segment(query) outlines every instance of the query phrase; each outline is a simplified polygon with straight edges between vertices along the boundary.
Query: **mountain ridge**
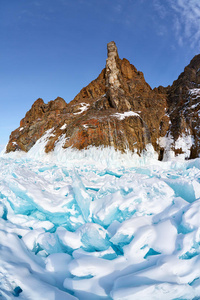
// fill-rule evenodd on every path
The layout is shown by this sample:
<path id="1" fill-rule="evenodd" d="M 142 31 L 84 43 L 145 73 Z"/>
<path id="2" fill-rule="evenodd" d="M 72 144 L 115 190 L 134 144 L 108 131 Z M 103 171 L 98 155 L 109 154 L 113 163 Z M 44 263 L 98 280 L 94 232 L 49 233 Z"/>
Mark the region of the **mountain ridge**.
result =
<path id="1" fill-rule="evenodd" d="M 45 152 L 52 151 L 61 136 L 65 136 L 64 148 L 73 147 L 80 150 L 92 146 L 111 146 L 123 152 L 128 149 L 139 154 L 145 149 L 148 144 L 152 144 L 160 159 L 167 156 L 169 152 L 175 155 L 184 154 L 186 158 L 194 158 L 200 155 L 200 145 L 199 116 L 198 112 L 200 92 L 199 86 L 200 82 L 200 55 L 195 56 L 173 84 L 167 87 L 160 87 L 152 89 L 145 80 L 142 72 L 138 71 L 126 58 L 120 60 L 115 42 L 110 42 L 107 46 L 108 53 L 105 67 L 101 72 L 98 77 L 81 90 L 73 100 L 68 104 L 60 97 L 45 104 L 41 98 L 37 99 L 20 123 L 20 127 L 12 132 L 6 150 L 8 152 L 19 150 L 28 152 L 36 142 L 47 130 L 54 128 L 53 133 L 46 144 Z M 186 141 L 190 135 L 191 141 Z"/>

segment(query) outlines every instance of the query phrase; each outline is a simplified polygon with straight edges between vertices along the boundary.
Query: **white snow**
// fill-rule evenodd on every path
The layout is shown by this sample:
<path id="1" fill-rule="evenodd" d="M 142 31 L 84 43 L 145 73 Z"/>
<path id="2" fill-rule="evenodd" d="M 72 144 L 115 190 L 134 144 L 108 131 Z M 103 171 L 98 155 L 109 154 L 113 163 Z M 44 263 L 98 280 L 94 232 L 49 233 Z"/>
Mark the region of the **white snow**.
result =
<path id="1" fill-rule="evenodd" d="M 174 142 L 173 137 L 169 134 L 168 136 L 160 137 L 157 141 L 157 142 L 159 145 L 161 147 L 165 149 L 164 154 L 163 161 L 167 161 L 174 158 L 175 155 L 173 150 L 172 149 L 172 145 Z"/>
<path id="2" fill-rule="evenodd" d="M 122 166 L 127 167 L 146 164 L 157 163 L 158 155 L 151 144 L 146 145 L 146 149 L 139 155 L 128 150 L 123 155 L 120 151 L 116 151 L 113 147 L 89 147 L 86 149 L 80 151 L 74 148 L 69 147 L 64 149 L 63 146 L 68 138 L 64 133 L 60 136 L 55 145 L 54 151 L 52 151 L 46 154 L 45 147 L 48 141 L 49 137 L 54 136 L 54 127 L 45 133 L 35 144 L 29 151 L 28 153 L 21 151 L 11 152 L 5 155 L 5 149 L 0 153 L 0 157 L 13 158 L 13 159 L 20 158 L 37 160 L 45 162 L 53 162 L 57 164 L 76 166 L 80 165 L 91 164 L 97 164 L 100 168 L 110 166 Z"/>
<path id="3" fill-rule="evenodd" d="M 75 113 L 74 114 L 74 115 L 81 114 L 88 109 L 90 105 L 87 103 L 80 103 L 81 107 L 79 107 L 80 111 Z"/>
<path id="4" fill-rule="evenodd" d="M 85 125 L 81 125 L 86 129 L 88 128 L 88 125 L 87 124 L 83 124 Z"/>
<path id="5" fill-rule="evenodd" d="M 195 109 L 198 105 L 199 107 L 200 103 L 199 102 L 195 104 L 190 107 L 190 109 Z"/>
<path id="6" fill-rule="evenodd" d="M 177 140 L 175 142 L 171 135 L 162 137 L 159 138 L 157 142 L 159 145 L 165 149 L 164 153 L 164 157 L 163 160 L 166 161 L 174 158 L 175 156 L 175 154 L 173 148 L 176 149 L 180 149 L 182 153 L 178 155 L 179 159 L 182 158 L 182 159 L 189 158 L 190 156 L 191 148 L 193 144 L 194 141 L 193 136 L 191 136 L 188 132 L 187 136 L 186 134 L 181 134 L 183 135 L 179 136 Z"/>
<path id="7" fill-rule="evenodd" d="M 63 130 L 67 128 L 67 124 L 65 124 L 59 128 L 61 129 L 62 130 Z"/>
<path id="8" fill-rule="evenodd" d="M 190 154 L 190 150 L 192 146 L 194 141 L 192 136 L 190 135 L 188 135 L 182 134 L 182 136 L 178 136 L 180 137 L 176 140 L 175 145 L 175 149 L 182 149 L 183 153 L 184 153 L 184 157 L 185 157 L 189 158 Z"/>
<path id="9" fill-rule="evenodd" d="M 113 115 L 111 115 L 119 119 L 120 120 L 122 120 L 126 118 L 127 117 L 132 117 L 130 116 L 139 117 L 141 116 L 137 113 L 132 111 L 126 111 L 128 112 L 120 113 L 116 113 Z"/>
<path id="10" fill-rule="evenodd" d="M 190 95 L 200 95 L 200 89 L 198 88 L 193 88 L 195 89 L 190 89 L 189 92 Z"/>

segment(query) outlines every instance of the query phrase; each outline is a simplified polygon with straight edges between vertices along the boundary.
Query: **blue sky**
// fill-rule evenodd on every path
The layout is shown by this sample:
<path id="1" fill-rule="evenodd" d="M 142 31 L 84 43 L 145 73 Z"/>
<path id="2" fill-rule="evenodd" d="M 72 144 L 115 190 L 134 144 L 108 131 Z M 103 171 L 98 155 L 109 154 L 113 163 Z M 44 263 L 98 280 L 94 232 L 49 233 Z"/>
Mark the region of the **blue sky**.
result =
<path id="1" fill-rule="evenodd" d="M 18 127 L 20 121 L 36 99 L 40 97 L 46 102 L 54 99 L 58 96 L 62 97 L 68 102 L 73 99 L 78 92 L 92 80 L 96 78 L 104 67 L 107 53 L 106 44 L 114 39 L 118 48 L 119 56 L 127 58 L 139 70 L 143 72 L 146 80 L 152 88 L 159 85 L 167 86 L 175 80 L 194 56 L 200 53 L 200 0 L 52 0 L 0 0 L 0 82 L 0 97 L 1 101 L 0 120 L 0 145 L 4 145 L 8 140 L 10 132 Z"/>

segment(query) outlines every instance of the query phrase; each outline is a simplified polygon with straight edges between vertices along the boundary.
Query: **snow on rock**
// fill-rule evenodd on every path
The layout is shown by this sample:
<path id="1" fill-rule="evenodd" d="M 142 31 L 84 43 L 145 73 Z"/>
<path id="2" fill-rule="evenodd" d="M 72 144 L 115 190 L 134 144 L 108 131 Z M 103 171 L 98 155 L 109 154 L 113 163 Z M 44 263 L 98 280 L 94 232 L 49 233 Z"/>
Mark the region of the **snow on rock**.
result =
<path id="1" fill-rule="evenodd" d="M 61 126 L 60 129 L 63 130 L 67 128 L 67 124 L 65 124 Z"/>
<path id="2" fill-rule="evenodd" d="M 115 117 L 119 119 L 120 120 L 122 120 L 126 118 L 127 117 L 131 117 L 131 116 L 135 117 L 139 117 L 141 116 L 137 113 L 132 111 L 126 111 L 128 112 L 121 113 L 117 113 L 113 115 Z"/>
<path id="3" fill-rule="evenodd" d="M 200 89 L 198 88 L 193 88 L 195 89 L 190 89 L 189 92 L 190 95 L 200 95 Z"/>
<path id="4" fill-rule="evenodd" d="M 46 156 L 45 153 L 45 147 L 50 137 L 54 136 L 53 131 L 54 133 L 54 127 L 46 131 L 44 135 L 39 139 L 37 141 L 34 146 L 34 149 L 33 147 L 29 150 L 28 155 L 31 158 L 41 159 L 42 157 Z M 37 156 L 35 158 L 35 155 L 37 152 Z"/>
<path id="5" fill-rule="evenodd" d="M 116 160 L 117 154 L 111 151 L 106 163 L 106 156 L 110 152 L 94 152 L 90 148 L 90 153 L 95 158 L 95 153 L 101 157 L 102 164 L 97 160 L 87 159 L 86 152 L 75 154 L 71 151 L 71 158 L 63 163 L 53 160 L 42 161 L 34 160 L 27 156 L 11 158 L 9 155 L 0 157 L 0 299 L 42 299 L 46 300 L 63 299 L 96 300 L 133 299 L 200 299 L 200 293 L 200 180 L 200 158 L 190 161 L 176 160 L 165 162 L 156 161 L 144 154 L 142 161 L 131 163 L 131 156 L 121 156 L 120 160 Z"/>
<path id="6" fill-rule="evenodd" d="M 172 136 L 169 134 L 168 136 L 160 137 L 157 142 L 158 143 L 160 147 L 165 149 L 164 154 L 163 161 L 166 161 L 174 158 L 175 155 L 173 149 L 172 151 L 171 147 L 174 141 Z"/>
<path id="7" fill-rule="evenodd" d="M 184 157 L 189 158 L 190 156 L 190 150 L 194 142 L 193 137 L 191 135 L 187 135 L 187 136 L 184 134 L 181 135 L 183 136 L 178 136 L 180 137 L 176 140 L 175 145 L 175 149 L 181 149 L 184 154 Z"/>
<path id="8" fill-rule="evenodd" d="M 161 147 L 165 149 L 164 154 L 163 160 L 166 161 L 174 158 L 175 156 L 174 148 L 175 150 L 179 150 L 183 153 L 177 155 L 180 158 L 184 158 L 182 159 L 188 158 L 190 157 L 191 149 L 191 148 L 194 143 L 194 138 L 188 132 L 188 134 L 189 135 L 183 134 L 180 136 L 178 138 L 175 142 L 173 138 L 170 134 L 168 136 L 160 137 L 157 142 L 159 145 Z"/>
<path id="9" fill-rule="evenodd" d="M 90 105 L 87 103 L 80 103 L 81 106 L 79 107 L 80 111 L 73 114 L 76 115 L 81 114 L 86 111 L 89 107 Z"/>

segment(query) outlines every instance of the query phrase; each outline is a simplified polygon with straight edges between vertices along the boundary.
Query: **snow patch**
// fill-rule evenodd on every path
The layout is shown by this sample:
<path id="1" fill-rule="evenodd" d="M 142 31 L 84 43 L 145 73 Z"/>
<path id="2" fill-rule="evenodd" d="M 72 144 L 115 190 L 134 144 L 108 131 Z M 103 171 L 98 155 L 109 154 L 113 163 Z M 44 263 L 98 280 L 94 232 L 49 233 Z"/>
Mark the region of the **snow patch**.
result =
<path id="1" fill-rule="evenodd" d="M 164 148 L 164 152 L 163 161 L 167 161 L 174 158 L 175 156 L 175 154 L 173 150 L 172 151 L 172 146 L 174 142 L 174 141 L 173 137 L 169 134 L 168 136 L 160 137 L 157 141 L 158 145 L 162 148 Z"/>
<path id="2" fill-rule="evenodd" d="M 190 95 L 200 95 L 200 89 L 198 88 L 193 88 L 195 89 L 190 89 L 189 92 Z"/>
<path id="3" fill-rule="evenodd" d="M 122 120 L 126 118 L 127 117 L 132 117 L 130 116 L 139 117 L 141 116 L 137 113 L 132 111 L 126 111 L 128 112 L 121 113 L 117 113 L 113 115 L 111 115 L 119 119 L 120 120 Z"/>
<path id="4" fill-rule="evenodd" d="M 80 103 L 81 107 L 79 107 L 80 111 L 73 114 L 76 115 L 81 114 L 88 109 L 90 105 L 87 103 Z"/>
<path id="5" fill-rule="evenodd" d="M 88 125 L 87 124 L 83 124 L 85 125 L 81 125 L 86 129 L 88 128 Z"/>
<path id="6" fill-rule="evenodd" d="M 48 142 L 49 138 L 55 136 L 53 133 L 54 131 L 54 127 L 45 132 L 43 136 L 39 139 L 37 141 L 34 146 L 30 149 L 27 155 L 28 158 L 33 158 L 40 159 L 44 158 L 46 161 L 48 158 L 48 154 L 45 153 L 45 147 Z"/>
<path id="7" fill-rule="evenodd" d="M 164 154 L 163 161 L 166 161 L 174 158 L 175 156 L 175 154 L 173 148 L 177 150 L 180 149 L 183 153 L 178 155 L 178 157 L 183 159 L 191 157 L 190 156 L 191 148 L 194 142 L 193 136 L 189 135 L 191 134 L 185 135 L 187 134 L 182 134 L 175 142 L 173 138 L 169 133 L 169 135 L 164 137 L 160 137 L 157 141 L 160 147 L 164 148 Z"/>
<path id="8" fill-rule="evenodd" d="M 67 124 L 65 124 L 61 127 L 59 128 L 62 130 L 63 130 L 67 128 Z"/>
<path id="9" fill-rule="evenodd" d="M 184 157 L 185 158 L 189 158 L 190 156 L 190 150 L 194 142 L 193 136 L 189 135 L 182 134 L 182 136 L 178 136 L 180 137 L 176 140 L 175 145 L 175 149 L 182 149 Z"/>
<path id="10" fill-rule="evenodd" d="M 198 105 L 199 107 L 200 103 L 197 103 L 193 105 L 189 108 L 191 109 L 195 109 Z"/>

